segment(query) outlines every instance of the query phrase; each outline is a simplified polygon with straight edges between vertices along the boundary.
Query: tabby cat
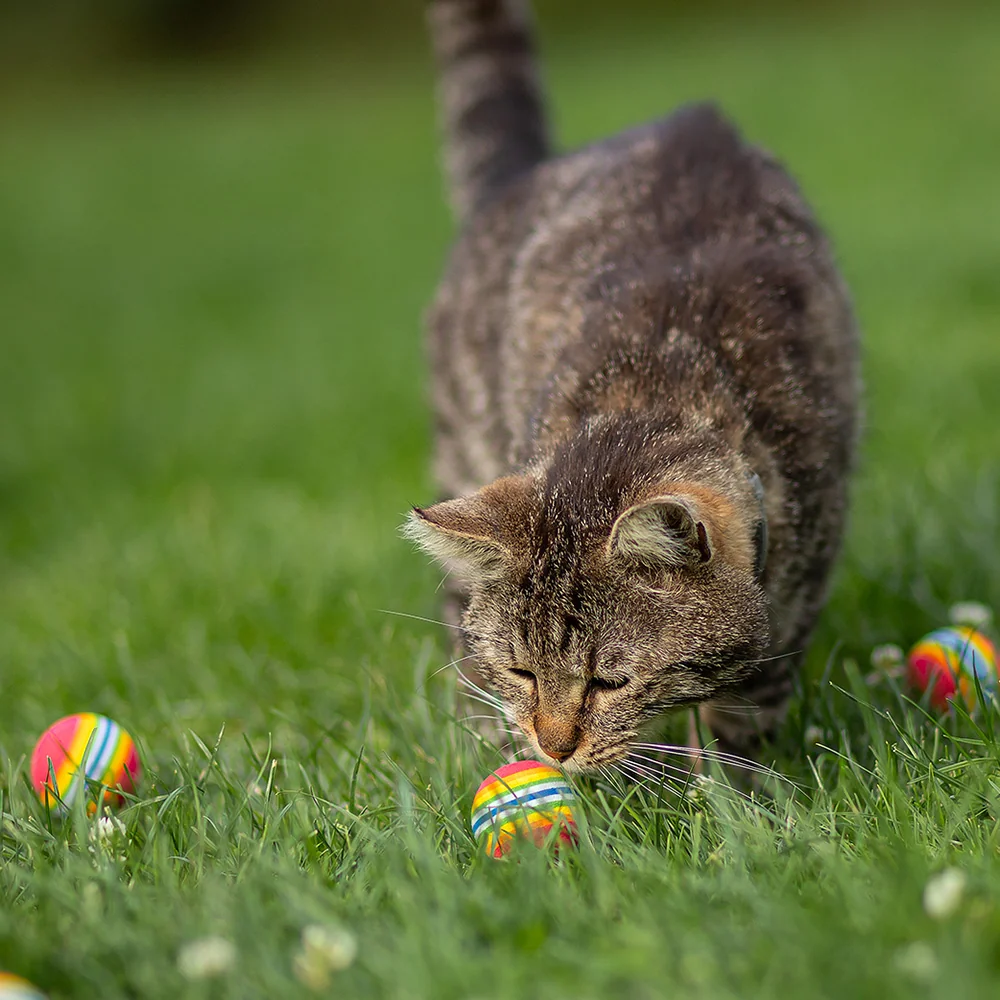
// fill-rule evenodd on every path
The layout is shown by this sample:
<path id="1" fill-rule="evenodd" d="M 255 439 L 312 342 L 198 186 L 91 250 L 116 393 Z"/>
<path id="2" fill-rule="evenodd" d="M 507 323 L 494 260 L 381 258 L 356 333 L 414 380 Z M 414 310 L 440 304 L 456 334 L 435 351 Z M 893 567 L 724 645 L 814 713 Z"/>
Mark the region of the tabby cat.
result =
<path id="1" fill-rule="evenodd" d="M 855 436 L 858 389 L 856 328 L 848 295 L 826 240 L 793 180 L 773 157 L 747 143 L 713 105 L 696 105 L 569 154 L 553 152 L 535 65 L 528 13 L 516 0 L 430 0 L 427 10 L 437 59 L 451 196 L 462 228 L 428 317 L 438 480 L 446 500 L 412 511 L 406 532 L 447 569 L 477 678 L 490 687 L 541 759 L 584 772 L 623 758 L 646 728 L 671 708 L 696 705 L 719 745 L 751 755 L 781 720 L 841 540 Z"/>

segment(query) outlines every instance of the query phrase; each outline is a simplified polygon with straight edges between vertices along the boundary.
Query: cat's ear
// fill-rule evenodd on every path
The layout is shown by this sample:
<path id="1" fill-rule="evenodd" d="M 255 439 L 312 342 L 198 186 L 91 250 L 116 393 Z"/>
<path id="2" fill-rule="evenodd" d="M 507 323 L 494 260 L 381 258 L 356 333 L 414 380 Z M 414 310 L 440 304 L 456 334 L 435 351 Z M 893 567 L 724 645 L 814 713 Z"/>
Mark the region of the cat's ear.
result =
<path id="1" fill-rule="evenodd" d="M 512 476 L 499 479 L 470 495 L 438 503 L 428 508 L 413 508 L 402 532 L 451 573 L 468 582 L 484 582 L 505 576 L 516 561 L 526 535 L 532 493 L 527 477 Z"/>
<path id="2" fill-rule="evenodd" d="M 609 553 L 614 558 L 645 569 L 691 569 L 703 566 L 712 560 L 711 527 L 695 499 L 673 494 L 648 499 L 625 510 L 614 523 L 608 542 Z"/>

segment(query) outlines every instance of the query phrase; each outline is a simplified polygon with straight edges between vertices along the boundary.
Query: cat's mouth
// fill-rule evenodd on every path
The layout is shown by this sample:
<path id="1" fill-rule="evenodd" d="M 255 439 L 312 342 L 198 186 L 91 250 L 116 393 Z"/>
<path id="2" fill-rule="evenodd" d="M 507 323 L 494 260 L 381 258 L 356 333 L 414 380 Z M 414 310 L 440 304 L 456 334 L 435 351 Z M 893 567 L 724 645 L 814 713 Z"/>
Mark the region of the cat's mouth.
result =
<path id="1" fill-rule="evenodd" d="M 633 740 L 628 740 L 610 747 L 599 747 L 585 730 L 581 732 L 577 741 L 571 751 L 551 752 L 533 729 L 529 730 L 519 724 L 526 743 L 542 762 L 572 775 L 599 775 L 606 774 L 609 768 L 616 768 L 619 762 L 627 759 L 632 751 Z"/>
<path id="2" fill-rule="evenodd" d="M 693 735 L 691 744 L 684 747 L 653 742 L 662 726 L 664 718 L 686 709 L 695 709 L 715 696 L 713 692 L 669 699 L 650 708 L 637 728 L 618 735 L 610 741 L 595 739 L 594 734 L 586 728 L 570 725 L 540 730 L 532 721 L 522 721 L 508 717 L 520 731 L 524 742 L 541 761 L 569 774 L 606 775 L 612 770 L 623 774 L 631 768 L 649 766 L 650 761 L 636 763 L 636 755 L 649 754 L 654 747 L 669 748 L 670 753 L 687 755 L 697 761 L 705 751 L 699 749 L 700 743 Z M 713 670 L 713 665 L 684 664 L 692 672 Z"/>

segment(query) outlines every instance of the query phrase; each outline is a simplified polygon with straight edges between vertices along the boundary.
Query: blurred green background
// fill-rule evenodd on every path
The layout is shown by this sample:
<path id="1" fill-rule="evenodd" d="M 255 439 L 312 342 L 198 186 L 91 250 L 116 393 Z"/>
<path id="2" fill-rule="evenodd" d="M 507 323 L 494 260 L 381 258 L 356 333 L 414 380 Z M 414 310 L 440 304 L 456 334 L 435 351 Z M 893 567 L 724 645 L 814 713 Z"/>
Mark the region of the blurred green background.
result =
<path id="1" fill-rule="evenodd" d="M 427 0 L 367 0 L 363 3 L 334 0 L 151 0 L 4 0 L 5 30 L 0 46 L 9 66 L 13 60 L 23 65 L 74 63 L 80 65 L 120 61 L 126 64 L 148 59 L 257 58 L 283 50 L 290 53 L 321 52 L 328 58 L 341 58 L 363 52 L 375 59 L 393 56 L 422 43 L 422 13 Z M 614 32 L 720 26 L 775 17 L 802 20 L 801 6 L 789 0 L 762 0 L 750 10 L 735 0 L 623 0 L 613 5 L 596 0 L 541 0 L 533 5 L 547 37 L 571 38 L 610 30 Z M 817 0 L 805 15 L 810 22 L 829 15 L 857 17 L 861 12 L 879 9 L 896 12 L 897 17 L 908 17 L 921 8 L 891 0 L 851 1 Z"/>
<path id="2" fill-rule="evenodd" d="M 435 575 L 396 537 L 406 507 L 436 495 L 427 473 L 428 428 L 419 324 L 452 233 L 438 172 L 432 73 L 416 1 L 383 7 L 291 7 L 285 31 L 267 35 L 282 18 L 263 3 L 241 35 L 242 7 L 220 5 L 212 16 L 233 27 L 232 43 L 152 45 L 163 19 L 207 17 L 201 5 L 119 3 L 21 8 L 10 16 L 21 42 L 19 71 L 8 64 L 0 133 L 0 530 L 7 724 L 21 737 L 80 700 L 128 713 L 141 703 L 202 705 L 194 722 L 215 728 L 238 706 L 260 728 L 276 703 L 298 712 L 305 684 L 356 707 L 360 695 L 351 663 L 371 660 L 370 637 L 392 626 L 372 608 L 435 614 Z M 867 431 L 846 558 L 813 660 L 821 666 L 836 642 L 861 655 L 873 641 L 902 640 L 942 617 L 948 601 L 968 597 L 1000 603 L 997 575 L 985 554 L 996 542 L 1000 205 L 994 189 L 1000 148 L 1000 18 L 996 4 L 797 8 L 776 3 L 751 16 L 726 3 L 695 8 L 625 3 L 615 8 L 541 3 L 542 45 L 560 139 L 568 145 L 596 138 L 695 98 L 716 97 L 752 138 L 786 159 L 834 237 L 865 331 Z M 48 72 L 68 24 L 84 23 L 63 66 Z M 265 687 L 230 696 L 245 684 L 245 669 Z M 33 682 L 52 667 L 50 691 Z"/>

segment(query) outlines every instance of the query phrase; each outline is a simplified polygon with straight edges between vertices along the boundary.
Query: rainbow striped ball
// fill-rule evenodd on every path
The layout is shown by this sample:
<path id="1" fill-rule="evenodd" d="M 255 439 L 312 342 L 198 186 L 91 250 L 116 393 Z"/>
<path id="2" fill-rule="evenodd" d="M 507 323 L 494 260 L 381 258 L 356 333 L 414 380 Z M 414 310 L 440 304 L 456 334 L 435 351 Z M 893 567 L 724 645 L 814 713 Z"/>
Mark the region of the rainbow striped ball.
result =
<path id="1" fill-rule="evenodd" d="M 550 834 L 559 844 L 576 845 L 578 837 L 572 807 L 576 801 L 575 793 L 563 775 L 554 768 L 534 760 L 512 762 L 499 768 L 483 781 L 474 798 L 472 809 L 472 831 L 487 853 L 494 858 L 501 858 L 511 850 L 516 836 L 526 839 L 541 847 L 550 841 Z M 552 835 L 553 827 L 558 827 L 558 834 Z"/>
<path id="2" fill-rule="evenodd" d="M 928 691 L 931 705 L 942 711 L 947 709 L 951 700 L 960 699 L 971 712 L 979 702 L 979 689 L 987 696 L 997 693 L 997 656 L 994 644 L 982 633 L 967 626 L 941 627 L 928 634 L 913 647 L 908 656 L 908 672 L 911 685 L 922 694 Z"/>
<path id="3" fill-rule="evenodd" d="M 0 1000 L 46 1000 L 45 996 L 26 980 L 10 973 L 0 972 Z"/>
<path id="4" fill-rule="evenodd" d="M 119 804 L 123 801 L 117 790 L 132 792 L 142 771 L 135 743 L 129 734 L 115 722 L 103 716 L 92 713 L 79 713 L 58 720 L 45 731 L 36 744 L 31 761 L 32 784 L 45 805 L 61 813 L 70 809 L 81 796 L 92 795 L 87 807 L 90 813 L 96 811 L 97 789 L 104 785 L 103 800 L 105 804 Z"/>

